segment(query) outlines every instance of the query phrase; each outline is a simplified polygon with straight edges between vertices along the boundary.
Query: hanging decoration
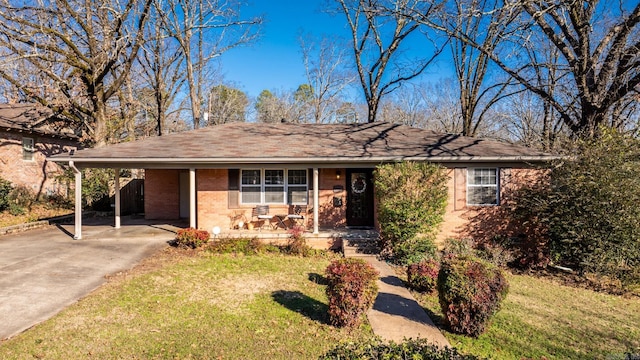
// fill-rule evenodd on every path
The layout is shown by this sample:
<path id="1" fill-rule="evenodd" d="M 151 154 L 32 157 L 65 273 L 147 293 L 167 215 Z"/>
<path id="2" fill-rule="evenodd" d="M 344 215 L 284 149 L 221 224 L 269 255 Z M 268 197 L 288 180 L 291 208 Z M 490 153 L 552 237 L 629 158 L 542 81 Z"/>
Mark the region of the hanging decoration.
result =
<path id="1" fill-rule="evenodd" d="M 359 176 L 353 180 L 351 184 L 352 192 L 356 194 L 361 194 L 365 192 L 367 184 L 366 185 L 366 180 L 363 176 Z"/>

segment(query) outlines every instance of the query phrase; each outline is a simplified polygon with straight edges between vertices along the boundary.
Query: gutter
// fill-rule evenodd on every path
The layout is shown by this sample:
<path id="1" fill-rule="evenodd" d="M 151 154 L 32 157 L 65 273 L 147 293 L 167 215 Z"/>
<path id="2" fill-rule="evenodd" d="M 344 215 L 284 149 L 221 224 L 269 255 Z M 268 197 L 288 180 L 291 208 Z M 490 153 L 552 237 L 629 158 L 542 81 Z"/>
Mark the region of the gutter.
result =
<path id="1" fill-rule="evenodd" d="M 273 157 L 263 158 L 259 157 L 245 158 L 104 158 L 85 158 L 69 156 L 63 157 L 48 157 L 47 160 L 55 162 L 70 162 L 97 164 L 138 164 L 142 163 L 149 164 L 178 164 L 182 165 L 213 164 L 223 165 L 228 164 L 291 164 L 295 163 L 318 164 L 357 163 L 376 163 L 406 161 L 454 162 L 544 162 L 563 159 L 565 157 L 553 155 L 531 156 L 524 156 L 401 156 L 350 157 L 319 157 L 315 158 L 303 157 Z"/>

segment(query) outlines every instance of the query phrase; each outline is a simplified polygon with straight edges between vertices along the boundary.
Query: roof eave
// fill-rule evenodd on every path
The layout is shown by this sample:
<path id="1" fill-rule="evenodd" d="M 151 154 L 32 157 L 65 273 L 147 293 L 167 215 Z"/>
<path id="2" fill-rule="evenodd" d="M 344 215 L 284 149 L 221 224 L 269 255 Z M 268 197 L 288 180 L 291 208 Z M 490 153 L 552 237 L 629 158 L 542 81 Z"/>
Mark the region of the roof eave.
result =
<path id="1" fill-rule="evenodd" d="M 84 167 L 113 167 L 117 166 L 126 167 L 153 167 L 166 166 L 192 167 L 218 165 L 231 165 L 268 164 L 307 164 L 311 165 L 362 164 L 373 164 L 389 162 L 410 161 L 425 161 L 443 163 L 512 163 L 516 162 L 531 163 L 542 163 L 562 159 L 562 156 L 548 155 L 534 156 L 530 155 L 514 156 L 389 156 L 367 157 L 336 157 L 296 158 L 292 157 L 288 158 L 87 158 L 71 156 L 58 156 L 51 157 L 47 160 L 61 163 L 72 161 L 77 165 Z"/>

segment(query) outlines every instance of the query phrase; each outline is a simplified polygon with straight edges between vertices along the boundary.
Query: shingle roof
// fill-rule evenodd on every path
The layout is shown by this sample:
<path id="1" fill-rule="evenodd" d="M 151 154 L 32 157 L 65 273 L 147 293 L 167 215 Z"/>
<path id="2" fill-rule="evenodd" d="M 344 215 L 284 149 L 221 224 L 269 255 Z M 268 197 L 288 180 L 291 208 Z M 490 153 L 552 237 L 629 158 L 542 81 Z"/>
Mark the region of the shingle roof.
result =
<path id="1" fill-rule="evenodd" d="M 60 123 L 62 123 L 49 108 L 36 104 L 22 103 L 16 104 L 0 104 L 0 130 L 8 130 L 19 131 L 44 135 L 76 139 L 77 137 L 73 130 Z"/>
<path id="2" fill-rule="evenodd" d="M 445 135 L 422 129 L 391 123 L 378 122 L 370 124 L 303 124 L 281 123 L 275 124 L 233 123 L 102 147 L 77 151 L 74 155 L 62 154 L 51 157 L 55 161 L 74 161 L 78 163 L 104 164 L 125 163 L 215 165 L 237 163 L 378 163 L 383 161 L 414 160 L 429 160 L 441 162 L 454 161 L 542 161 L 550 159 L 554 156 L 525 147 L 497 141 L 466 137 L 458 135 Z"/>

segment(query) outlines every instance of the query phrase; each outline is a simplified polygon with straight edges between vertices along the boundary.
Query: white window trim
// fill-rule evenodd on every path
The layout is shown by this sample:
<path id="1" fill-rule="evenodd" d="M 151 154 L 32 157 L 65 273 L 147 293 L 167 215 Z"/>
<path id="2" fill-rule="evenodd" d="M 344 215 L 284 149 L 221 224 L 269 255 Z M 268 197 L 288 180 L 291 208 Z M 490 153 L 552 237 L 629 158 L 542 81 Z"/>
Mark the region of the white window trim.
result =
<path id="1" fill-rule="evenodd" d="M 308 194 L 309 186 L 309 177 L 306 168 L 294 168 L 290 169 L 282 168 L 265 169 L 265 168 L 260 169 L 256 168 L 242 168 L 239 173 L 239 202 L 241 205 L 307 205 L 309 200 Z M 242 184 L 242 175 L 243 171 L 249 171 L 253 170 L 260 170 L 260 203 L 252 202 L 244 202 L 242 196 L 243 188 L 248 187 L 256 187 L 259 185 L 246 184 Z M 294 187 L 305 187 L 305 192 L 307 192 L 307 202 L 302 203 L 298 202 L 294 202 L 288 204 L 288 198 L 289 186 Z M 266 170 L 282 170 L 284 173 L 284 185 L 265 184 L 265 174 Z M 283 202 L 266 202 L 266 194 L 265 187 L 278 187 L 283 186 Z M 300 170 L 305 171 L 306 184 L 289 184 L 289 170 Z"/>
<path id="2" fill-rule="evenodd" d="M 33 138 L 27 137 L 23 137 L 22 140 L 22 147 L 23 155 L 22 157 L 23 161 L 31 162 L 35 161 L 35 139 Z M 26 146 L 25 141 L 28 140 L 31 142 L 31 147 L 29 148 Z M 31 154 L 30 159 L 25 159 L 25 155 L 26 155 L 28 151 Z"/>
<path id="3" fill-rule="evenodd" d="M 480 207 L 487 207 L 496 206 L 500 205 L 500 168 L 496 167 L 474 167 L 472 168 L 467 168 L 466 189 L 466 202 L 467 206 Z M 470 187 L 495 187 L 496 195 L 496 204 L 474 204 L 469 201 Z M 470 180 L 472 171 L 469 170 L 475 170 L 476 169 L 488 169 L 495 170 L 496 176 L 496 185 L 486 184 L 471 184 Z"/>

